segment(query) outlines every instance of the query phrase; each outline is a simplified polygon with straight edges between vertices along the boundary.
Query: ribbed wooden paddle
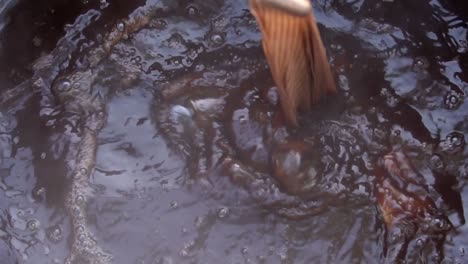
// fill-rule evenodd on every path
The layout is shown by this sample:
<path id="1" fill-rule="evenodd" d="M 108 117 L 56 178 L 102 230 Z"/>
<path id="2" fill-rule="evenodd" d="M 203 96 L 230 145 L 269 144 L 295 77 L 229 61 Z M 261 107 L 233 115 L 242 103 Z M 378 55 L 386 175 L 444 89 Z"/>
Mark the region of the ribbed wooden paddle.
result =
<path id="1" fill-rule="evenodd" d="M 250 8 L 259 25 L 262 35 L 263 49 L 271 70 L 272 76 L 279 89 L 281 106 L 289 125 L 297 126 L 297 110 L 310 111 L 311 105 L 317 102 L 323 95 L 336 93 L 336 87 L 319 31 L 309 1 L 305 0 L 249 0 Z"/>

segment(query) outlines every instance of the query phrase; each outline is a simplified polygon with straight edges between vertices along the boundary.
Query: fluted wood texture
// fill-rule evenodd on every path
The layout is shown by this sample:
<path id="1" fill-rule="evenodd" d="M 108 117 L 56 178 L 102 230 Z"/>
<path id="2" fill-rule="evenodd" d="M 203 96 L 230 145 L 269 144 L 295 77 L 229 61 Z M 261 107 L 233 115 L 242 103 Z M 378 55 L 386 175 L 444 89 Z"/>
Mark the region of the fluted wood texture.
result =
<path id="1" fill-rule="evenodd" d="M 287 121 L 290 125 L 298 126 L 297 115 L 298 109 L 304 111 L 310 111 L 312 104 L 316 103 L 323 95 L 335 93 L 336 87 L 319 31 L 311 9 L 310 14 L 305 16 L 297 16 L 278 9 L 263 5 L 261 1 L 249 0 L 251 11 L 256 19 L 262 34 L 262 43 L 265 55 L 270 67 L 273 78 L 279 89 L 281 106 Z"/>

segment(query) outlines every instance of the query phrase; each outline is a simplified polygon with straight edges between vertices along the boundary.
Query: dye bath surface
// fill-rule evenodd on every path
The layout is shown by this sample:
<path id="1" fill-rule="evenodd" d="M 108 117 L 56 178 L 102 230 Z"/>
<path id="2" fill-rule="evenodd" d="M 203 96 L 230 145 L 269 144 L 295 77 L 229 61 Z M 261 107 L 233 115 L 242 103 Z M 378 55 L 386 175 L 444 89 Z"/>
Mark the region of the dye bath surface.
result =
<path id="1" fill-rule="evenodd" d="M 468 263 L 468 231 L 465 223 L 468 195 L 468 149 L 465 145 L 468 134 L 468 30 L 467 7 L 455 1 L 314 1 L 314 10 L 338 85 L 338 95 L 326 99 L 309 113 L 301 115 L 299 130 L 287 128 L 278 115 L 277 95 L 261 50 L 261 35 L 245 1 L 228 0 L 192 1 L 42 1 L 0 1 L 0 258 L 2 263 L 63 263 L 75 253 L 74 263 L 108 263 L 99 254 L 112 256 L 111 263 L 380 263 L 393 260 L 393 252 L 408 263 Z M 414 205 L 429 213 L 425 219 L 400 210 Z M 77 185 L 75 194 L 71 194 L 78 173 L 89 176 L 89 185 Z M 76 167 L 84 162 L 92 169 Z M 85 155 L 94 149 L 97 155 Z M 86 228 L 85 237 L 78 231 Z M 417 186 L 408 191 L 404 186 Z"/>

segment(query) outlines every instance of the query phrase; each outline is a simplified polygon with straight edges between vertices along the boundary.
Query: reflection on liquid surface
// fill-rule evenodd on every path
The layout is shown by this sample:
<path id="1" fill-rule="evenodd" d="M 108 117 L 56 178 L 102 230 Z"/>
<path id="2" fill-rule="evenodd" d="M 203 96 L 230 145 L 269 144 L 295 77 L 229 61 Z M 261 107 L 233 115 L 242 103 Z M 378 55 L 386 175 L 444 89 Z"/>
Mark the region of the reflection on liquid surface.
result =
<path id="1" fill-rule="evenodd" d="M 338 83 L 339 94 L 316 106 L 312 112 L 302 114 L 299 129 L 287 128 L 278 108 L 278 96 L 262 54 L 257 26 L 244 1 L 227 0 L 193 1 L 78 1 L 66 5 L 58 1 L 35 1 L 36 11 L 24 11 L 31 1 L 0 1 L 9 11 L 0 15 L 0 74 L 0 259 L 7 263 L 281 263 L 372 263 L 405 261 L 409 263 L 466 263 L 467 231 L 465 223 L 468 170 L 466 139 L 468 135 L 467 73 L 468 29 L 464 6 L 450 1 L 316 1 L 314 8 Z"/>

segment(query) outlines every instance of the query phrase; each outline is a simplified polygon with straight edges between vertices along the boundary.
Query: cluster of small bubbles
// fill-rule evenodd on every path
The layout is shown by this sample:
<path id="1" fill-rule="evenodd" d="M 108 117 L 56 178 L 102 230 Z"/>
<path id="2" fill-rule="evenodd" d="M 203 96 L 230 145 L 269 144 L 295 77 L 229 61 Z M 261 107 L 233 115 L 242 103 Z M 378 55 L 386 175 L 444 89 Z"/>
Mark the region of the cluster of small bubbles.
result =
<path id="1" fill-rule="evenodd" d="M 179 34 L 175 34 L 177 33 L 173 34 L 167 39 L 167 46 L 171 48 L 180 48 L 184 46 L 184 41 L 183 37 Z"/>
<path id="2" fill-rule="evenodd" d="M 175 56 L 167 60 L 167 62 L 169 65 L 180 66 L 182 65 L 182 57 L 178 56 Z"/>
<path id="3" fill-rule="evenodd" d="M 402 238 L 402 233 L 400 232 L 394 232 L 390 237 L 390 242 L 394 243 L 400 241 Z"/>
<path id="4" fill-rule="evenodd" d="M 459 132 L 452 132 L 447 135 L 445 140 L 441 143 L 441 146 L 444 151 L 449 153 L 451 154 L 455 154 L 463 151 L 466 143 L 464 138 L 464 134 L 463 134 Z"/>
<path id="5" fill-rule="evenodd" d="M 17 122 L 15 118 L 11 115 L 7 114 L 4 114 L 0 112 L 0 133 L 8 133 L 12 132 L 15 128 L 17 124 Z"/>
<path id="6" fill-rule="evenodd" d="M 205 65 L 201 64 L 197 64 L 195 67 L 195 72 L 200 72 L 204 70 L 205 69 Z"/>
<path id="7" fill-rule="evenodd" d="M 194 59 L 198 57 L 199 53 L 199 51 L 195 48 L 189 48 L 184 54 L 189 58 Z"/>
<path id="8" fill-rule="evenodd" d="M 118 22 L 120 23 L 117 23 L 116 27 L 118 31 L 123 32 L 125 29 L 125 24 L 122 22 Z"/>
<path id="9" fill-rule="evenodd" d="M 32 219 L 27 222 L 27 226 L 28 230 L 33 231 L 33 232 L 37 230 L 38 229 L 40 224 L 39 220 L 38 220 L 34 218 Z"/>
<path id="10" fill-rule="evenodd" d="M 50 241 L 54 243 L 56 243 L 60 242 L 63 238 L 63 232 L 62 228 L 58 225 L 54 225 L 54 226 L 49 227 L 46 231 L 47 236 Z"/>
<path id="11" fill-rule="evenodd" d="M 142 60 L 142 57 L 140 56 L 136 56 L 132 58 L 131 59 L 130 61 L 135 64 L 139 64 Z"/>
<path id="12" fill-rule="evenodd" d="M 444 163 L 440 155 L 435 154 L 435 155 L 432 156 L 430 160 L 430 165 L 432 169 L 437 170 L 442 170 L 444 167 Z"/>
<path id="13" fill-rule="evenodd" d="M 427 69 L 429 67 L 429 63 L 427 59 L 423 57 L 418 57 L 414 59 L 413 66 L 416 69 Z"/>
<path id="14" fill-rule="evenodd" d="M 432 225 L 435 229 L 437 231 L 445 231 L 450 227 L 449 222 L 445 219 L 441 217 L 435 217 L 432 221 Z"/>
<path id="15" fill-rule="evenodd" d="M 388 138 L 387 131 L 381 128 L 374 128 L 374 136 L 376 140 L 383 141 L 387 139 Z"/>
<path id="16" fill-rule="evenodd" d="M 381 90 L 381 94 L 384 98 L 385 97 L 387 104 L 390 107 L 395 107 L 397 106 L 399 102 L 399 98 L 398 98 L 391 93 L 388 88 L 382 88 Z"/>
<path id="17" fill-rule="evenodd" d="M 221 219 L 226 217 L 229 213 L 229 209 L 225 207 L 221 208 L 218 211 L 217 216 Z"/>
<path id="18" fill-rule="evenodd" d="M 129 48 L 131 49 L 126 50 L 128 49 L 116 50 L 116 51 L 118 54 L 124 57 L 131 57 L 135 55 L 136 53 L 136 49 L 134 48 Z"/>
<path id="19" fill-rule="evenodd" d="M 331 49 L 339 51 L 343 49 L 343 47 L 339 44 L 331 44 Z"/>
<path id="20" fill-rule="evenodd" d="M 155 19 L 151 21 L 149 25 L 150 27 L 161 30 L 165 28 L 167 26 L 167 22 L 165 20 L 161 19 Z"/>
<path id="21" fill-rule="evenodd" d="M 464 97 L 463 99 L 463 94 L 458 92 L 454 90 L 450 90 L 446 95 L 444 98 L 444 104 L 445 108 L 452 110 L 456 109 L 463 103 Z"/>

